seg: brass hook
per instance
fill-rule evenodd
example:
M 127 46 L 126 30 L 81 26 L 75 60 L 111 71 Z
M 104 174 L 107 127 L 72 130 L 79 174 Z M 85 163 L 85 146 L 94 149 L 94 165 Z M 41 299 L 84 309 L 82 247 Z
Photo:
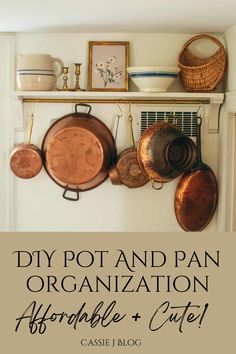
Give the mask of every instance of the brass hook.
M 133 117 L 132 119 L 131 108 L 131 103 L 129 103 L 128 114 L 128 118 L 131 123 L 132 121 Z
M 135 142 L 133 128 L 133 119 L 131 111 L 131 103 L 129 103 L 128 114 L 128 116 L 130 135 L 131 146 L 134 148 L 135 148 Z

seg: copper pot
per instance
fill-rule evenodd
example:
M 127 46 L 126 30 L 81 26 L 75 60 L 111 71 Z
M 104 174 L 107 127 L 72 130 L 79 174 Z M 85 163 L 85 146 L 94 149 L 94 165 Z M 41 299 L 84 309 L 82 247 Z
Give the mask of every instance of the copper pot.
M 90 114 L 91 106 L 84 104 L 76 104 L 74 113 L 67 115 L 57 120 L 48 130 L 45 135 L 42 145 L 43 160 L 44 166 L 51 179 L 64 189 L 63 198 L 70 200 L 78 200 L 80 192 L 89 190 L 98 186 L 107 178 L 109 168 L 116 156 L 116 149 L 114 139 L 110 131 L 105 124 L 95 117 Z M 78 106 L 85 106 L 89 108 L 88 113 L 82 113 L 77 111 Z M 68 191 L 74 192 L 71 198 Z
M 154 124 L 147 128 L 141 137 L 138 146 L 138 160 L 141 167 L 144 170 L 151 180 L 162 184 L 171 181 L 181 175 L 185 171 L 190 169 L 196 160 L 196 148 L 194 142 L 189 138 L 179 129 L 177 125 L 163 121 L 163 122 Z M 155 187 L 154 183 L 153 186 L 156 189 L 161 189 Z
M 116 164 L 110 169 L 109 174 L 112 184 L 117 185 L 124 185 L 130 188 L 136 188 L 141 187 L 147 183 L 149 179 L 145 172 L 140 168 L 137 157 L 137 152 L 136 148 L 131 147 L 124 150 L 118 157 Z
M 42 158 L 40 149 L 35 145 L 31 143 L 31 138 L 34 119 L 33 114 L 30 118 L 28 128 L 28 136 L 29 134 L 28 140 L 24 143 L 18 144 L 11 153 L 10 158 L 10 167 L 13 173 L 18 177 L 24 179 L 29 179 L 34 177 L 38 175 L 41 170 L 42 166 Z
M 176 218 L 181 227 L 186 231 L 201 231 L 209 224 L 213 217 L 215 212 L 218 200 L 218 190 L 217 181 L 213 171 L 209 166 L 202 162 L 201 151 L 201 127 L 202 119 L 198 116 L 197 128 L 198 126 L 197 141 L 197 161 L 192 169 L 181 176 L 176 189 L 175 196 L 175 203 L 174 203 Z
M 131 114 L 130 107 L 129 109 L 128 120 L 129 124 L 130 138 L 131 142 L 131 146 L 120 153 L 118 157 L 115 165 L 113 165 L 109 171 L 109 176 L 112 184 L 117 185 L 124 185 L 130 188 L 136 188 L 141 187 L 147 183 L 149 179 L 147 175 L 141 168 L 138 161 L 137 156 L 137 150 L 135 146 L 134 136 L 132 123 L 133 119 Z

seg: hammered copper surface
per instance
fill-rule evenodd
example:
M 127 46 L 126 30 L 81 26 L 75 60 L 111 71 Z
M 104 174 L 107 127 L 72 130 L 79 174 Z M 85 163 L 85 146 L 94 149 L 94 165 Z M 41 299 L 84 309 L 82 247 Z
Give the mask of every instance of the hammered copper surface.
M 17 146 L 12 152 L 10 158 L 10 167 L 13 173 L 18 177 L 24 179 L 29 179 L 35 177 L 40 171 L 42 167 L 42 164 L 41 153 L 37 146 L 33 144 L 27 144 L 23 143 L 18 145 Z
M 181 175 L 185 171 L 192 167 L 196 160 L 196 148 L 194 143 L 190 138 L 186 137 L 180 129 L 176 125 L 165 122 L 157 123 L 150 126 L 143 134 L 140 139 L 138 146 L 138 160 L 141 167 L 151 179 L 161 183 L 168 182 Z
M 116 149 L 114 139 L 110 131 L 106 125 L 94 116 L 84 113 L 77 113 L 64 116 L 55 122 L 48 130 L 45 135 L 42 145 L 42 150 L 44 158 L 44 166 L 49 176 L 60 186 L 69 190 L 77 190 L 84 191 L 94 188 L 102 183 L 107 177 L 109 168 L 116 156 Z
M 191 172 L 188 172 L 183 175 L 178 183 L 175 195 L 175 209 L 176 217 L 181 227 L 186 231 L 202 231 L 211 221 L 214 215 L 217 203 L 218 197 L 217 181 L 213 172 L 208 166 L 204 165 L 199 169 L 197 169 Z

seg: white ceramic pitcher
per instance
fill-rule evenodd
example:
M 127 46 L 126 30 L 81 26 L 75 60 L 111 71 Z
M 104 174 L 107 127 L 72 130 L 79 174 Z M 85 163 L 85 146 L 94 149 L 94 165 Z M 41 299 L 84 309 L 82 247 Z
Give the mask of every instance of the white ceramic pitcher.
M 56 80 L 63 72 L 64 64 L 61 59 L 52 56 L 47 54 L 18 54 L 17 59 L 18 59 L 17 64 L 16 76 L 17 88 L 18 90 L 31 91 L 40 91 L 44 90 L 46 91 L 55 89 Z M 56 73 L 54 70 L 54 63 L 57 62 L 60 66 L 60 70 Z

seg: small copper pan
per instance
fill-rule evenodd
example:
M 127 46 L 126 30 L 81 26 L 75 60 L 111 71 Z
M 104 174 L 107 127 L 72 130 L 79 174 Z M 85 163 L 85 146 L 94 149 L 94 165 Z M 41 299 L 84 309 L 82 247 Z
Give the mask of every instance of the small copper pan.
M 31 143 L 31 138 L 34 120 L 34 116 L 32 114 L 29 120 L 28 131 L 28 140 L 24 143 L 19 144 L 15 147 L 10 156 L 10 167 L 13 173 L 18 177 L 24 179 L 29 179 L 37 176 L 40 171 L 42 167 L 42 161 L 41 152 L 39 148 L 35 145 Z
M 131 114 L 130 107 L 128 117 L 131 143 L 131 147 L 126 149 L 119 154 L 116 164 L 112 166 L 109 172 L 109 176 L 112 184 L 117 185 L 124 185 L 130 188 L 138 188 L 144 186 L 149 180 L 147 174 L 140 168 L 137 156 L 137 150 L 135 146 L 134 136 L 132 123 L 133 119 Z

